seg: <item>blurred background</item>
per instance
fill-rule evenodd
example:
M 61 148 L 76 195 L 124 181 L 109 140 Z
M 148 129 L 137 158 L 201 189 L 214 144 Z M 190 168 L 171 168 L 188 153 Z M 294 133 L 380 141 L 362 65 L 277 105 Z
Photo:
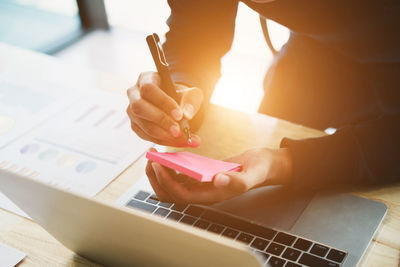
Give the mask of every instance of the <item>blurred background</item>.
M 139 72 L 155 69 L 145 41 L 145 36 L 155 32 L 162 36 L 168 31 L 166 21 L 170 13 L 167 0 L 16 0 L 0 0 L 0 41 L 13 45 L 52 55 L 70 64 L 76 64 L 111 73 L 127 78 L 135 83 Z M 248 112 L 256 112 L 263 94 L 262 84 L 265 73 L 272 61 L 272 55 L 267 46 L 263 36 L 257 13 L 240 2 L 237 16 L 234 42 L 231 50 L 222 60 L 222 77 L 217 84 L 211 102 L 231 108 Z M 285 44 L 289 36 L 289 31 L 284 27 L 272 21 L 268 21 L 271 39 L 275 49 L 279 50 L 281 46 Z

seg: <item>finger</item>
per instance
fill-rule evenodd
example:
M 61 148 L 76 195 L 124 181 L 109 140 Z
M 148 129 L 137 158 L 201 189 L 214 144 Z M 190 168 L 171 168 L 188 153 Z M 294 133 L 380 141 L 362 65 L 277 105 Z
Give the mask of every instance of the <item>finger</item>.
M 216 188 L 225 188 L 236 192 L 241 193 L 247 192 L 250 188 L 248 181 L 249 180 L 247 176 L 242 172 L 228 172 L 224 173 L 218 173 L 214 179 L 213 183 Z
M 140 86 L 140 94 L 141 98 L 146 100 L 162 110 L 177 121 L 181 120 L 183 116 L 183 112 L 177 102 L 171 97 L 166 94 L 162 89 L 157 86 L 153 84 L 146 83 Z
M 174 138 L 166 131 L 157 125 L 153 123 L 140 118 L 133 113 L 132 109 L 128 107 L 127 110 L 128 116 L 130 117 L 131 123 L 131 127 L 139 136 L 139 132 L 142 134 L 140 137 L 147 140 L 150 138 L 153 139 L 166 141 L 171 142 Z M 149 137 L 148 138 L 144 138 L 142 132 L 144 132 L 144 135 Z M 138 131 L 139 127 L 140 131 Z
M 197 183 L 185 184 L 192 196 L 190 204 L 191 203 L 203 204 L 207 204 L 207 205 L 223 201 L 237 195 L 238 193 L 234 191 L 223 189 L 216 188 L 212 183 L 206 183 Z
M 173 199 L 175 203 L 181 203 L 185 201 L 182 201 L 181 195 L 185 194 L 187 193 L 181 193 L 177 194 L 178 189 L 180 191 L 185 191 L 186 189 L 177 181 L 172 178 L 171 173 L 170 173 L 163 167 L 159 164 L 155 162 L 152 162 L 152 167 L 156 177 L 157 181 L 162 187 Z M 169 182 L 165 183 L 166 179 Z M 174 187 L 178 188 L 173 190 L 172 188 L 176 188 Z
M 194 180 L 189 177 L 189 176 L 179 173 L 175 175 L 174 178 L 177 181 L 182 184 L 186 185 L 188 181 L 192 180 Z
M 154 138 L 161 140 L 167 141 L 173 143 L 182 144 L 187 142 L 185 136 L 181 135 L 180 136 L 175 138 L 168 132 L 156 124 L 152 122 L 139 118 L 134 118 L 134 122 L 148 135 Z
M 173 142 L 173 137 L 166 131 L 157 125 L 151 122 L 138 118 L 134 118 L 133 123 L 136 126 L 140 128 L 140 130 L 153 139 L 158 140 L 162 140 L 166 142 Z
M 244 159 L 242 154 L 228 158 L 224 159 L 223 161 L 235 163 L 242 164 L 245 162 L 245 159 Z
M 225 199 L 232 197 L 234 194 L 225 190 L 219 190 L 214 187 L 197 185 L 191 187 L 187 187 L 181 184 L 172 177 L 171 174 L 166 171 L 160 164 L 153 162 L 152 165 L 157 178 L 158 183 L 165 189 L 171 197 L 173 197 L 176 203 L 191 203 L 206 204 L 218 202 Z
M 181 101 L 181 108 L 182 106 L 184 116 L 188 119 L 191 120 L 199 110 L 203 101 L 203 94 L 202 90 L 196 87 L 194 87 L 189 90 L 183 93 Z
M 180 138 L 178 139 L 169 137 L 169 139 L 168 140 L 158 139 L 153 137 L 149 135 L 137 124 L 137 120 L 134 116 L 129 108 L 127 110 L 128 115 L 131 119 L 131 129 L 141 138 L 148 141 L 165 146 L 184 147 L 195 147 L 199 146 L 201 141 L 199 136 L 193 134 L 190 142 L 184 138 Z
M 161 78 L 157 72 L 149 71 L 145 72 L 141 72 L 139 76 L 136 84 L 139 88 L 145 84 L 153 84 L 157 86 L 160 86 L 161 82 Z
M 131 129 L 141 138 L 155 143 L 159 143 L 155 141 L 161 141 L 152 137 L 147 135 L 137 124 L 135 121 L 135 117 L 132 112 L 129 106 L 128 107 L 126 110 L 131 122 Z
M 127 89 L 127 95 L 130 103 L 133 103 L 135 101 L 140 100 L 141 96 L 140 95 L 139 87 L 136 85 Z
M 130 103 L 130 108 L 132 112 L 133 116 L 135 116 L 154 123 L 158 125 L 162 128 L 170 133 L 174 137 L 178 137 L 182 135 L 182 133 L 179 124 L 175 121 L 162 110 L 155 106 L 151 103 L 144 99 L 139 99 L 141 100 L 136 100 Z
M 188 176 L 180 174 L 180 176 L 185 177 L 187 178 L 184 181 L 183 178 L 181 184 L 185 185 L 187 187 L 194 187 L 203 185 L 205 184 L 201 182 Z
M 140 75 L 139 79 L 137 84 L 140 90 L 141 97 L 151 102 L 156 106 L 161 108 L 165 113 L 170 115 L 177 121 L 182 120 L 183 113 L 181 109 L 174 99 L 169 96 L 160 88 L 161 81 L 159 74 L 154 72 L 145 72 Z
M 131 121 L 131 128 L 136 134 L 138 136 L 142 139 L 155 143 L 162 145 L 169 146 L 171 145 L 171 143 L 166 141 L 157 139 L 152 137 L 148 135 L 132 120 Z
M 175 140 L 168 141 L 154 138 L 148 135 L 136 124 L 132 122 L 131 125 L 132 130 L 141 138 L 148 141 L 161 145 L 165 146 L 180 147 L 196 147 L 198 146 L 200 141 L 194 137 L 192 135 L 192 142 L 190 143 L 186 140 L 182 142 L 178 142 Z
M 148 162 L 146 166 L 146 174 L 153 189 L 157 196 L 160 201 L 168 203 L 172 203 L 173 202 L 173 198 L 166 192 L 158 182 L 155 174 L 151 164 L 152 164 L 152 161 L 148 161 Z

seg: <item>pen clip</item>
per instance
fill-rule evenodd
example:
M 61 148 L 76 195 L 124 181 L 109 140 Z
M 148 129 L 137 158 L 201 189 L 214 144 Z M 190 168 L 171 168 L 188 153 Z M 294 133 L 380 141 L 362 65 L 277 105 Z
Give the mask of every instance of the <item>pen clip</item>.
M 160 42 L 159 36 L 155 33 L 151 34 L 153 35 L 146 36 L 148 37 L 146 39 L 149 46 L 154 60 L 156 64 L 159 64 L 167 68 L 168 68 L 168 63 L 167 63 L 165 55 Z
M 158 72 L 161 78 L 163 89 L 166 93 L 174 99 L 179 101 L 179 96 L 178 96 L 174 85 L 169 72 L 168 64 L 165 57 L 158 35 L 155 32 L 151 35 L 147 35 L 146 40 L 148 45 L 151 53 Z

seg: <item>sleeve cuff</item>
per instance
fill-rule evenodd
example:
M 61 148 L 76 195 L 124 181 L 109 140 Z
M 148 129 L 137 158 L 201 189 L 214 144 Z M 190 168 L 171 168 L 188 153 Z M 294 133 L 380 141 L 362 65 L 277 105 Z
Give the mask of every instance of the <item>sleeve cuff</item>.
M 329 136 L 299 140 L 295 140 L 287 138 L 283 138 L 280 145 L 281 148 L 288 148 L 292 154 L 293 166 L 292 186 L 301 188 L 318 189 L 337 186 L 350 185 L 362 183 L 360 172 L 363 166 L 359 162 L 360 155 L 357 143 L 352 133 L 351 129 L 343 129 Z

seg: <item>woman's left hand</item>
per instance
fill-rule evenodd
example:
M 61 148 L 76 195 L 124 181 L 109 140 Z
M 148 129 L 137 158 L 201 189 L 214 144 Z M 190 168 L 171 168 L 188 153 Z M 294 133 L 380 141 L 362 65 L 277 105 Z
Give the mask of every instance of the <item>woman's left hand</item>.
M 176 174 L 176 172 L 155 162 L 148 161 L 146 168 L 146 173 L 151 184 L 160 201 L 170 203 L 187 203 L 210 204 L 228 199 L 246 192 L 253 188 L 266 185 L 279 184 L 285 184 L 289 183 L 292 171 L 292 163 L 289 149 L 283 148 L 274 150 L 266 148 L 259 149 L 253 149 L 232 158 L 226 159 L 228 161 L 238 163 L 242 165 L 242 170 L 239 172 L 226 172 L 217 174 L 212 183 L 202 183 L 181 174 Z

